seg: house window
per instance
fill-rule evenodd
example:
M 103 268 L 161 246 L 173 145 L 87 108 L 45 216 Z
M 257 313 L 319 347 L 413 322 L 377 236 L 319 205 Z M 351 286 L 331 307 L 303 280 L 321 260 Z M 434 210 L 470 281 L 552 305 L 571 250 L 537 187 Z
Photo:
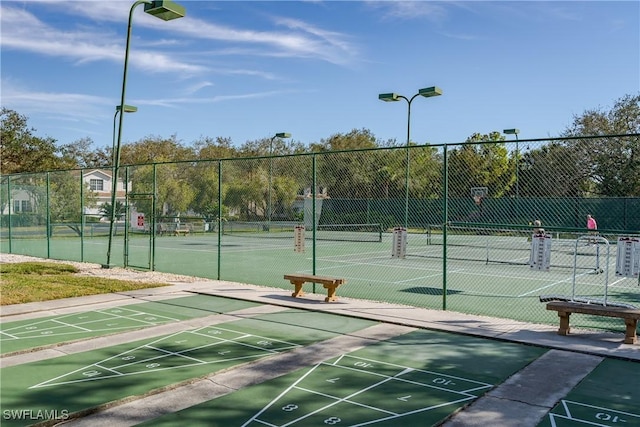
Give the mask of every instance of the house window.
M 14 200 L 14 208 L 13 212 L 15 213 L 26 212 L 32 212 L 32 208 L 31 201 L 29 200 Z
M 103 180 L 101 179 L 90 179 L 89 186 L 90 184 L 90 189 L 93 191 L 103 191 Z

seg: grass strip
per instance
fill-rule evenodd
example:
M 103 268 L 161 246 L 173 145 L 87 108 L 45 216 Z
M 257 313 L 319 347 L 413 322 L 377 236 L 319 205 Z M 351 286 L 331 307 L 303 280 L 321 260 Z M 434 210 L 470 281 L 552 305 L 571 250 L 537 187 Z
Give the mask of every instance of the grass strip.
M 150 283 L 97 277 L 77 276 L 79 270 L 72 265 L 46 262 L 26 262 L 24 263 L 14 263 L 0 264 L 0 305 L 18 304 L 92 295 L 167 286 L 167 284 L 159 283 Z

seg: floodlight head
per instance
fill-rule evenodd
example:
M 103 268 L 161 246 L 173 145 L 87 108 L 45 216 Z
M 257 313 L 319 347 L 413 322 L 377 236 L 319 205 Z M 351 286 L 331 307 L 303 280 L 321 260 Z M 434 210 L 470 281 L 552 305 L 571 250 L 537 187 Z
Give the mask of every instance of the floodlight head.
M 280 138 L 290 138 L 291 136 L 291 134 L 289 133 L 277 133 L 276 132 L 275 137 Z
M 144 4 L 144 11 L 149 14 L 166 21 L 184 17 L 186 13 L 186 11 L 184 7 L 172 1 L 168 0 L 154 0 Z
M 520 133 L 519 129 L 514 128 L 512 129 L 504 129 L 503 132 L 505 134 L 514 134 L 516 135 Z
M 400 100 L 400 96 L 398 94 L 394 93 L 382 93 L 384 94 L 379 94 L 379 100 L 381 100 L 387 102 L 391 102 L 398 101 Z
M 430 97 L 442 95 L 442 91 L 439 87 L 433 86 L 435 87 L 424 88 L 419 90 L 419 95 L 423 96 L 424 97 Z
M 125 104 L 123 110 L 120 105 L 117 105 L 116 107 L 116 111 L 122 111 L 122 110 L 126 113 L 130 113 L 137 112 L 138 108 L 134 106 Z

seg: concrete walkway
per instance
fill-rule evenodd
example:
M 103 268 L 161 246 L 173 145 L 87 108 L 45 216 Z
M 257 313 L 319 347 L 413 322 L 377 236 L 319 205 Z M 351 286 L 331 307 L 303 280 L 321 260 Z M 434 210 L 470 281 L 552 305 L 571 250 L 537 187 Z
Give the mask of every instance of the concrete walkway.
M 607 357 L 626 359 L 640 364 L 640 345 L 622 344 L 623 334 L 573 330 L 571 336 L 558 336 L 556 327 L 464 314 L 344 298 L 332 303 L 325 303 L 322 294 L 309 294 L 297 299 L 291 298 L 291 291 L 230 282 L 209 280 L 192 283 L 177 283 L 170 286 L 123 293 L 94 296 L 2 307 L 0 321 L 5 322 L 100 309 L 199 293 L 257 302 L 264 305 L 225 314 L 200 318 L 66 344 L 0 358 L 0 367 L 7 367 L 137 340 L 201 326 L 292 308 L 312 310 L 379 321 L 376 325 L 363 330 L 248 364 L 132 401 L 119 402 L 91 415 L 65 422 L 64 426 L 129 426 L 206 401 L 344 353 L 421 328 L 540 346 L 551 350 L 445 422 L 444 426 L 535 426 L 558 401 Z M 550 383 L 558 385 L 549 391 Z

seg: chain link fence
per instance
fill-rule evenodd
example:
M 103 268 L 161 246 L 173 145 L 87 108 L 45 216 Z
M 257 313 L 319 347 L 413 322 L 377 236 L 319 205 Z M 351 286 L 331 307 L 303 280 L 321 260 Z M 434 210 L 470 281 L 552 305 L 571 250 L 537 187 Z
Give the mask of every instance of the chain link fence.
M 56 259 L 105 263 L 108 241 L 112 239 L 112 264 L 288 289 L 282 275 L 299 272 L 344 278 L 347 283 L 339 288 L 339 296 L 552 324 L 557 323 L 557 313 L 547 312 L 540 298 L 551 295 L 640 306 L 639 266 L 621 267 L 618 238 L 640 238 L 640 136 L 628 135 L 400 147 L 249 158 L 218 159 L 125 166 L 121 168 L 115 206 L 111 206 L 112 169 L 91 169 L 2 176 L 0 184 L 2 252 Z M 618 320 L 580 315 L 573 323 L 578 327 L 625 330 Z M 598 221 L 598 231 L 587 229 L 586 218 L 589 213 Z M 113 236 L 109 236 L 111 209 L 116 209 Z M 634 254 L 640 260 L 640 243 Z M 616 161 L 614 152 L 627 162 Z

